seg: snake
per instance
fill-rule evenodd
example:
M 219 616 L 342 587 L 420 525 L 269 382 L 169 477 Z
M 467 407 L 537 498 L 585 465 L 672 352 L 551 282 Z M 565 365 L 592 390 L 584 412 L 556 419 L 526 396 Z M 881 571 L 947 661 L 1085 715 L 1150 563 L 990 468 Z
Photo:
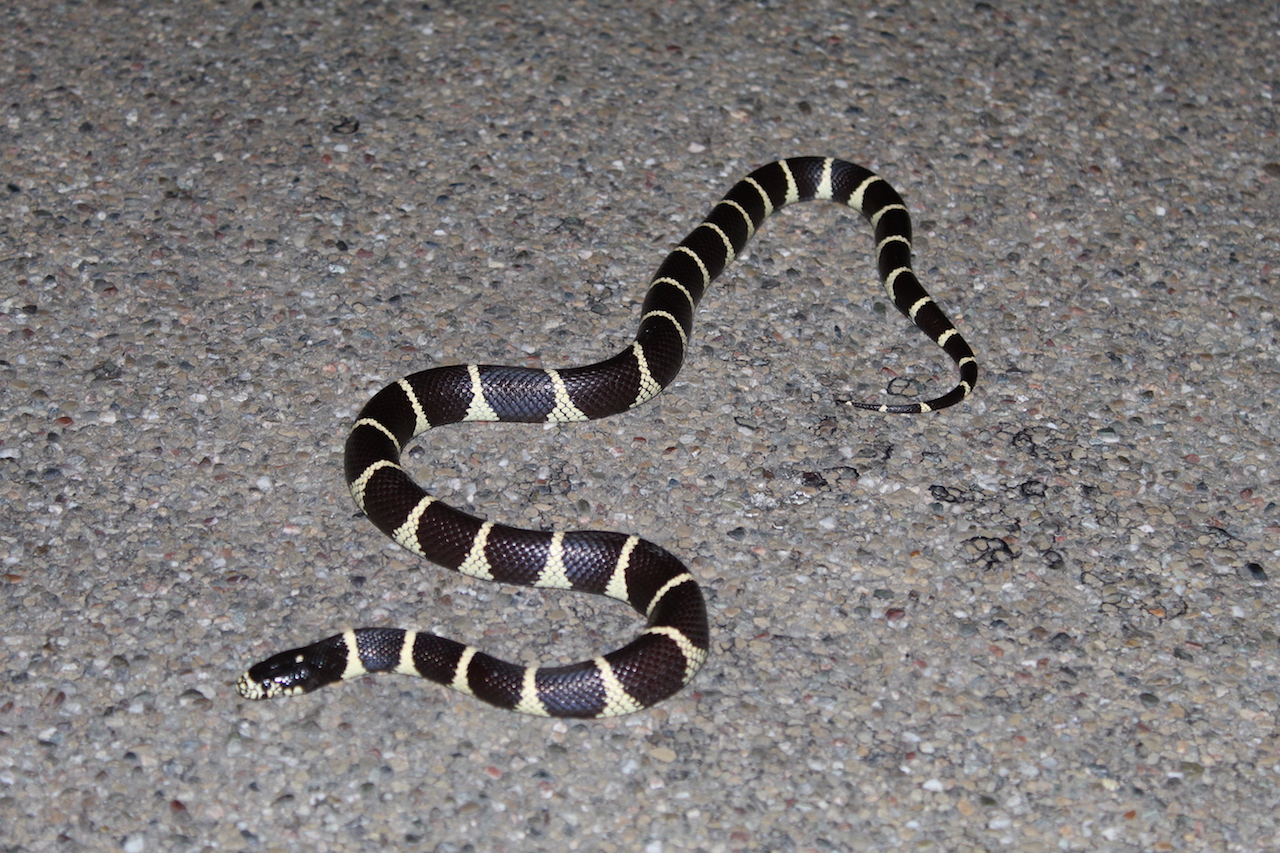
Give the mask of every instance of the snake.
M 469 645 L 424 631 L 379 627 L 349 629 L 310 645 L 276 654 L 244 671 L 236 685 L 246 700 L 301 694 L 331 683 L 383 671 L 422 677 L 504 709 L 541 717 L 608 718 L 648 708 L 682 690 L 708 658 L 711 642 L 706 603 L 695 577 L 673 553 L 636 535 L 599 531 L 528 530 L 484 520 L 450 506 L 419 487 L 401 465 L 401 451 L 416 437 L 433 428 L 457 422 L 578 422 L 625 412 L 653 398 L 674 380 L 689 350 L 695 309 L 708 287 L 739 254 L 768 217 L 789 204 L 817 199 L 835 202 L 859 212 L 872 226 L 878 275 L 892 303 L 949 356 L 959 371 L 958 383 L 948 392 L 927 401 L 882 404 L 852 401 L 853 406 L 883 413 L 924 413 L 964 401 L 975 389 L 979 371 L 973 350 L 918 280 L 911 267 L 912 222 L 901 197 L 887 181 L 862 166 L 829 157 L 794 157 L 760 166 L 737 183 L 663 261 L 649 284 L 635 341 L 614 357 L 590 365 L 560 369 L 472 364 L 433 367 L 400 379 L 377 392 L 360 411 L 344 446 L 345 479 L 356 504 L 372 523 L 401 546 L 434 563 L 467 576 L 507 584 L 600 594 L 629 604 L 645 618 L 645 628 L 627 645 L 594 658 L 564 665 L 523 666 L 505 661 Z

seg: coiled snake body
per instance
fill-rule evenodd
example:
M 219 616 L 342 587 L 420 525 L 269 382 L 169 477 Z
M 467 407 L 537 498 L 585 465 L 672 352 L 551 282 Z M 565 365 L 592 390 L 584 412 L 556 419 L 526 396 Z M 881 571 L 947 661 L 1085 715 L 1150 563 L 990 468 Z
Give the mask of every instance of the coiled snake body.
M 472 647 L 424 632 L 382 628 L 355 628 L 303 648 L 280 653 L 250 668 L 237 682 L 241 696 L 257 699 L 305 692 L 340 679 L 386 670 L 421 676 L 504 708 L 528 714 L 567 717 L 606 717 L 638 711 L 672 695 L 689 682 L 709 654 L 709 630 L 703 597 L 692 575 L 673 554 L 637 536 L 598 531 L 548 532 L 514 528 L 473 517 L 427 495 L 400 466 L 400 452 L 412 438 L 431 428 L 462 421 L 563 422 L 596 419 L 631 409 L 651 399 L 674 379 L 688 350 L 695 308 L 708 287 L 773 212 L 788 204 L 815 199 L 832 200 L 860 212 L 874 227 L 877 269 L 892 302 L 951 357 L 959 369 L 959 383 L 943 396 L 921 403 L 857 406 L 882 412 L 919 413 L 951 406 L 971 394 L 979 373 L 972 350 L 910 270 L 911 221 L 899 195 L 887 182 L 862 167 L 830 158 L 802 157 L 766 164 L 739 182 L 663 262 L 650 283 L 636 340 L 615 357 L 592 365 L 560 370 L 482 365 L 438 367 L 414 374 L 383 388 L 362 408 L 345 446 L 345 475 L 355 502 L 374 524 L 402 546 L 444 567 L 486 580 L 602 594 L 628 603 L 647 618 L 647 628 L 628 645 L 593 659 L 563 666 L 527 667 L 504 662 Z

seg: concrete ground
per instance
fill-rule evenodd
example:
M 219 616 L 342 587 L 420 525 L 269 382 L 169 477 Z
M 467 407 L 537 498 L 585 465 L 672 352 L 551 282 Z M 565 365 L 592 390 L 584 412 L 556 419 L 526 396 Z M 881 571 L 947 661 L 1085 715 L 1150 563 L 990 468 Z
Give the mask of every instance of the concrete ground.
M 676 3 L 35 2 L 0 10 L 0 683 L 0 851 L 868 851 L 1260 851 L 1280 847 L 1279 449 L 1280 142 L 1276 107 L 1280 10 L 1274 2 Z M 416 369 L 457 362 L 568 366 L 611 356 L 631 340 L 648 276 L 731 183 L 760 163 L 799 154 L 837 155 L 880 171 L 915 213 L 919 275 L 977 350 L 983 372 L 973 400 L 935 415 L 893 418 L 844 406 L 949 389 L 953 366 L 890 306 L 874 279 L 869 227 L 845 210 L 813 204 L 778 215 L 708 295 L 682 376 L 658 399 L 623 416 L 569 427 L 469 426 L 428 435 L 409 458 L 416 476 L 445 498 L 488 517 L 535 527 L 598 527 L 642 534 L 682 556 L 706 589 L 714 634 L 710 660 L 686 691 L 648 711 L 604 722 L 549 721 L 505 713 L 421 680 L 371 676 L 291 700 L 246 703 L 233 686 L 246 664 L 352 625 L 401 625 L 442 632 L 520 661 L 577 659 L 625 643 L 639 623 L 622 604 L 481 583 L 442 572 L 398 549 L 356 514 L 342 482 L 341 448 L 353 414 L 378 387 Z

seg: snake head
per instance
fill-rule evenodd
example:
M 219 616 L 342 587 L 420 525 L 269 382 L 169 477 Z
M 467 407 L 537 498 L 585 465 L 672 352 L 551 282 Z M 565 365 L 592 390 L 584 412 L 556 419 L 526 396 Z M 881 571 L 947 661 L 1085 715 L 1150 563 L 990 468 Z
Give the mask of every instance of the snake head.
M 337 635 L 309 646 L 280 653 L 251 667 L 238 678 L 237 689 L 241 696 L 248 699 L 263 699 L 300 694 L 311 691 L 340 679 L 346 666 L 347 653 L 343 635 Z

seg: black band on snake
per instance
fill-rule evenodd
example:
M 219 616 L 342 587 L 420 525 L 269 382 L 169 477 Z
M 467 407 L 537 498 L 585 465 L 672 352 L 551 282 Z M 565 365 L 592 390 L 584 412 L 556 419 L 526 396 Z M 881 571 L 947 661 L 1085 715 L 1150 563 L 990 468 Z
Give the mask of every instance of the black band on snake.
M 452 508 L 426 494 L 400 466 L 400 453 L 411 439 L 431 428 L 462 421 L 565 422 L 600 418 L 640 406 L 673 381 L 688 351 L 695 309 L 705 291 L 773 212 L 788 204 L 815 199 L 831 200 L 857 210 L 873 225 L 877 270 L 894 305 L 947 353 L 959 369 L 959 383 L 945 395 L 923 402 L 889 405 L 854 403 L 862 408 L 895 413 L 928 412 L 956 404 L 971 394 L 979 374 L 972 350 L 911 272 L 911 221 L 899 195 L 887 182 L 860 166 L 829 158 L 803 157 L 766 164 L 738 183 L 660 265 L 645 297 L 637 339 L 614 358 L 586 366 L 560 370 L 481 365 L 438 367 L 405 377 L 378 392 L 360 413 L 345 446 L 345 475 L 355 502 L 378 528 L 406 548 L 443 567 L 486 580 L 602 594 L 628 603 L 647 618 L 647 628 L 630 644 L 593 659 L 563 666 L 525 667 L 501 661 L 474 648 L 429 633 L 383 628 L 353 629 L 303 648 L 282 653 L 250 668 L 237 682 L 240 695 L 256 699 L 301 693 L 341 679 L 385 671 L 421 676 L 517 713 L 563 717 L 606 717 L 638 711 L 684 688 L 707 658 L 710 638 L 704 599 L 693 577 L 676 557 L 644 539 L 615 532 L 536 532 L 488 522 Z

